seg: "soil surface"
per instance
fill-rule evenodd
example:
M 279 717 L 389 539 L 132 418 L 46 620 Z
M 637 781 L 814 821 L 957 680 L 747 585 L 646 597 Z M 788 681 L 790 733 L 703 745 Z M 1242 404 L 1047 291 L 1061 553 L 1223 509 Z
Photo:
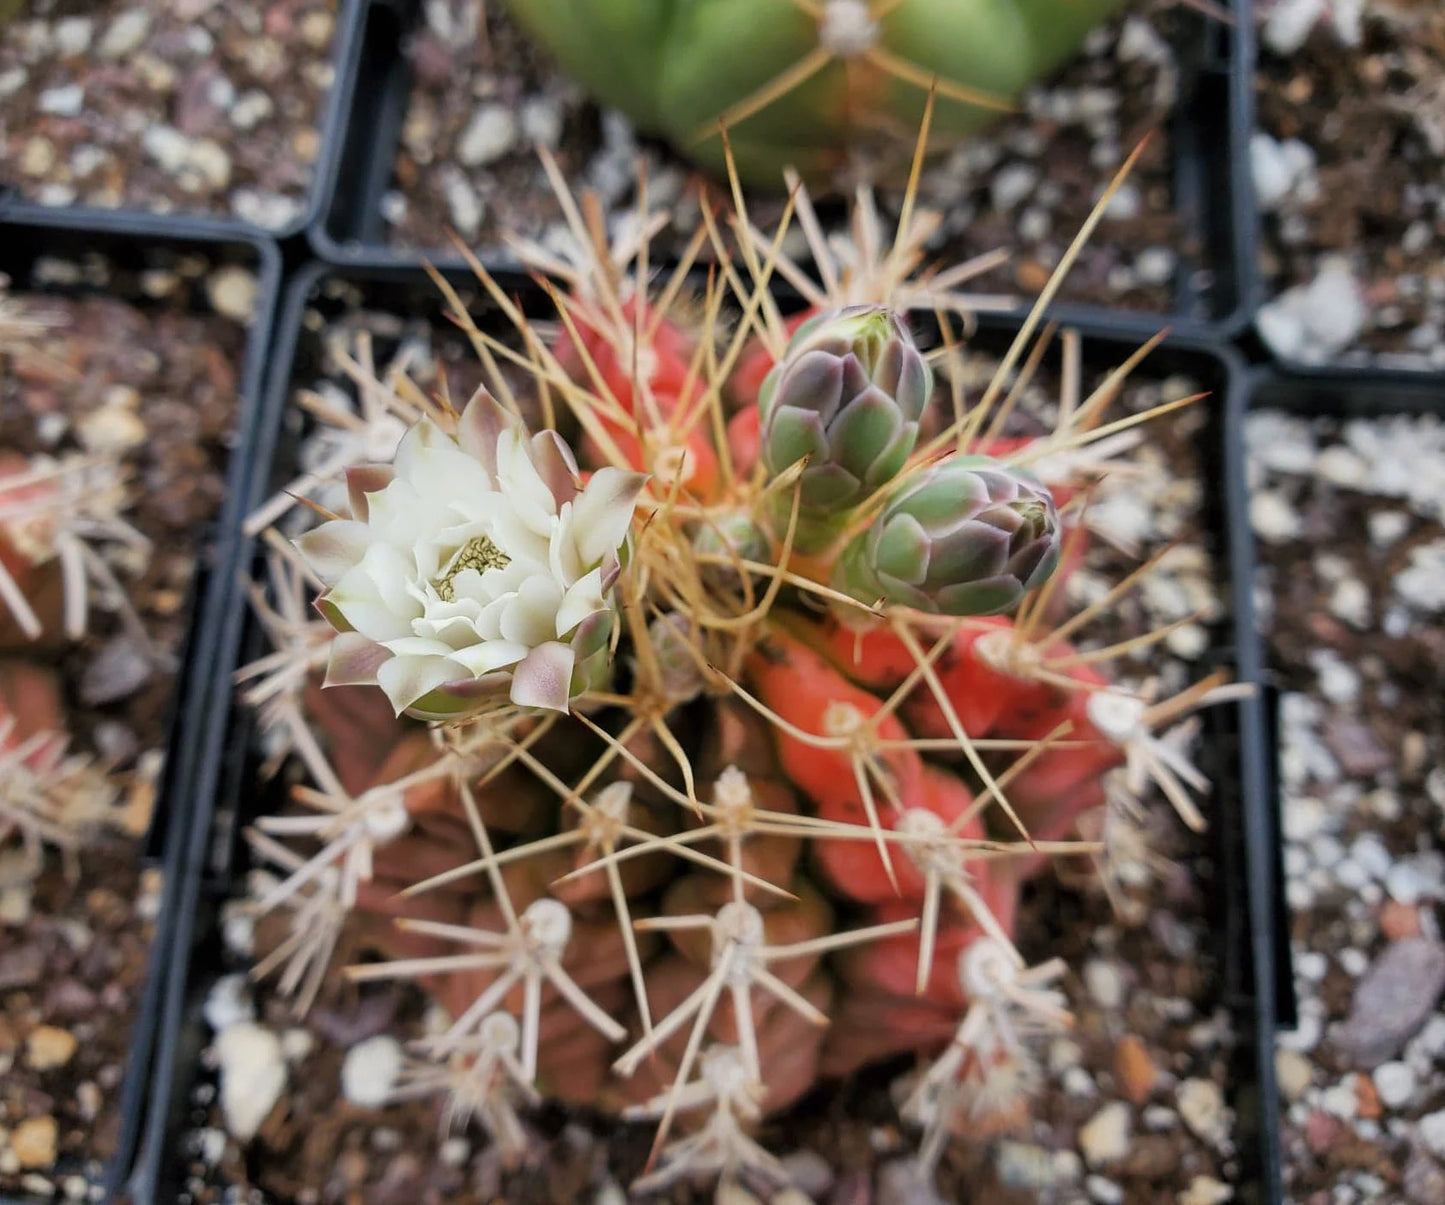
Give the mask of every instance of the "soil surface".
M 1291 1200 L 1317 1205 L 1334 1200 L 1401 1200 L 1420 1205 L 1445 1198 L 1445 1020 L 1435 1009 L 1445 985 L 1445 946 L 1440 939 L 1441 904 L 1445 899 L 1445 715 L 1441 615 L 1445 610 L 1445 493 L 1434 467 L 1445 453 L 1445 423 L 1434 417 L 1311 420 L 1263 410 L 1248 425 L 1254 481 L 1253 525 L 1260 542 L 1259 596 L 1265 606 L 1273 672 L 1280 686 L 1280 761 L 1286 880 L 1300 1025 L 1280 1036 L 1278 1065 L 1285 1108 L 1286 1187 Z
M 1445 266 L 1445 13 L 1439 5 L 1411 0 L 1375 0 L 1353 5 L 1314 5 L 1321 15 L 1311 24 L 1287 19 L 1308 5 L 1296 0 L 1276 0 L 1264 6 L 1256 89 L 1259 129 L 1252 149 L 1255 187 L 1264 216 L 1260 268 L 1276 299 L 1259 316 L 1259 331 L 1277 354 L 1289 359 L 1441 369 L 1445 364 Z
M 1151 141 L 1063 288 L 1064 299 L 1154 312 L 1173 310 L 1175 281 L 1207 267 L 1191 227 L 1175 212 L 1173 150 L 1167 121 L 1203 35 L 1201 13 L 1179 5 L 1146 7 L 1095 31 L 1077 60 L 1025 98 L 1025 111 L 942 158 L 923 175 L 920 203 L 947 215 L 929 251 L 946 265 L 1005 247 L 1012 253 L 1008 265 L 978 279 L 979 291 L 1028 299 L 1038 293 L 1120 164 L 1147 133 Z M 484 254 L 496 254 L 505 233 L 551 243 L 563 235 L 560 212 L 532 146 L 538 142 L 550 148 L 573 190 L 592 188 L 601 197 L 611 229 L 628 219 L 635 202 L 638 162 L 646 164 L 651 209 L 673 208 L 675 225 L 654 247 L 654 261 L 677 252 L 699 223 L 698 195 L 706 186 L 668 149 L 638 138 L 620 114 L 600 113 L 511 26 L 504 5 L 486 5 L 486 39 L 479 38 L 479 0 L 451 0 L 431 6 L 406 46 L 414 81 L 384 214 L 393 246 L 447 252 L 452 229 Z M 763 226 L 781 215 L 782 197 L 758 195 L 748 201 Z M 879 200 L 890 221 L 898 213 L 902 196 L 889 192 Z M 844 225 L 839 205 L 821 215 L 829 229 Z
M 1165 1199 L 1214 1200 L 1240 1172 L 1230 1109 L 1232 1026 L 1222 1007 L 1218 875 L 1208 839 L 1189 836 L 1161 800 L 1153 801 L 1161 853 L 1171 860 L 1142 915 L 1129 921 L 1114 917 L 1102 896 L 1046 874 L 1031 888 L 1020 915 L 1019 941 L 1029 959 L 1062 956 L 1071 969 L 1063 983 L 1078 1024 L 1040 1051 L 1041 1094 L 1023 1131 L 988 1144 L 955 1144 L 940 1169 L 938 1195 L 917 1180 L 911 1157 L 917 1136 L 898 1120 L 896 1082 L 911 1061 L 863 1073 L 844 1085 L 824 1085 L 762 1131 L 761 1139 L 781 1153 L 804 1200 L 839 1203 L 965 1201 L 1107 1200 L 1151 1205 Z M 278 939 L 273 925 L 246 923 L 236 898 L 224 927 L 228 976 L 210 985 L 206 1013 L 217 1030 L 259 1024 L 286 1083 L 249 1144 L 231 1137 L 214 1067 L 225 1058 L 215 1042 L 187 1102 L 191 1126 L 182 1150 L 190 1199 L 217 1202 L 236 1190 L 275 1200 L 398 1202 L 425 1200 L 540 1202 L 616 1200 L 645 1163 L 651 1132 L 551 1106 L 528 1118 L 529 1148 L 522 1168 L 509 1171 L 476 1126 L 446 1137 L 438 1099 L 368 1108 L 350 1102 L 342 1087 L 347 1053 L 369 1039 L 405 1045 L 438 1023 L 420 991 L 391 984 L 348 984 L 334 963 L 315 1009 L 299 1020 L 268 982 L 247 984 L 245 968 Z M 1223 618 L 1211 559 L 1221 551 L 1207 524 L 1199 452 L 1204 414 L 1186 410 L 1160 420 L 1149 443 L 1136 454 L 1143 474 L 1098 502 L 1099 529 L 1150 550 L 1181 540 L 1149 584 L 1091 628 L 1087 645 L 1110 642 L 1204 611 L 1156 649 L 1122 660 L 1119 673 L 1130 682 L 1158 673 L 1167 694 L 1207 672 L 1212 624 Z M 345 346 L 356 330 L 374 330 L 378 368 L 384 368 L 399 340 L 408 344 L 419 385 L 435 387 L 433 364 L 449 364 L 463 344 L 448 333 L 427 341 L 425 324 L 329 306 L 306 325 Z M 1135 564 L 1098 537 L 1069 589 L 1074 606 L 1084 605 Z M 1120 406 L 1131 411 L 1194 392 L 1194 382 L 1143 378 L 1124 389 Z M 1050 404 L 1043 375 L 1021 401 L 1020 422 L 1034 431 Z M 347 388 L 344 375 L 323 369 L 295 383 L 331 396 Z M 263 811 L 284 805 L 280 787 L 244 796 Z M 992 358 L 980 354 L 967 369 L 970 389 L 991 372 Z M 712 1198 L 681 1186 L 658 1198 L 680 1202 Z M 1200 766 L 1228 775 L 1205 749 Z M 449 372 L 451 397 L 466 396 Z
M 75 204 L 229 216 L 274 230 L 301 217 L 321 146 L 320 112 L 335 73 L 331 59 L 338 0 L 36 0 L 0 30 L 0 183 L 26 199 L 56 206 Z
M 0 1193 L 29 1192 L 84 1199 L 115 1149 L 121 1123 L 117 1103 L 159 903 L 160 872 L 142 867 L 139 844 L 150 822 L 166 744 L 174 665 L 185 640 L 199 546 L 223 496 L 225 463 L 236 419 L 237 379 L 246 333 L 235 306 L 254 293 L 254 279 L 243 267 L 214 268 L 196 259 L 152 263 L 143 274 L 116 272 L 97 256 L 83 263 L 45 259 L 12 296 L 54 324 L 19 354 L 8 355 L 0 383 L 0 447 L 27 455 L 113 450 L 129 476 L 122 516 L 151 542 L 144 554 L 121 558 L 109 543 L 96 545 L 122 582 L 153 649 L 92 593 L 87 633 L 81 641 L 66 645 L 51 629 L 35 647 L 12 646 L 3 661 L 31 661 L 59 671 L 72 752 L 100 759 L 120 792 L 114 808 L 79 833 L 78 877 L 72 878 L 52 850 L 37 881 L 14 875 L 11 846 L 0 852 L 0 1065 Z M 82 280 L 106 295 L 71 295 Z M 67 1054 L 58 1061 L 43 1052 L 45 1042 Z M 216 313 L 208 296 L 233 313 Z

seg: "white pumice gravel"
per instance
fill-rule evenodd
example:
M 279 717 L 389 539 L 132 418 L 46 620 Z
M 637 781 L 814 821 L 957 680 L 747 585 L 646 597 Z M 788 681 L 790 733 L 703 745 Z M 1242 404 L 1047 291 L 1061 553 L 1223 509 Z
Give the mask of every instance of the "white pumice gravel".
M 341 1088 L 346 1099 L 356 1105 L 371 1108 L 379 1107 L 390 1098 L 405 1059 L 401 1045 L 394 1037 L 379 1035 L 361 1042 L 348 1051 L 341 1070 Z
M 1288 506 L 1299 528 L 1296 537 L 1259 541 L 1263 584 L 1291 592 L 1292 604 L 1284 611 L 1276 594 L 1269 635 L 1285 689 L 1280 710 L 1285 889 L 1290 908 L 1299 1027 L 1280 1036 L 1276 1067 L 1287 1117 L 1284 1135 L 1287 1192 L 1292 1200 L 1395 1200 L 1434 1205 L 1435 1159 L 1445 1159 L 1445 1112 L 1429 1113 L 1445 1084 L 1433 1047 L 1445 1052 L 1445 1021 L 1427 995 L 1445 976 L 1433 905 L 1445 894 L 1445 857 L 1439 847 L 1439 807 L 1428 792 L 1429 773 L 1445 751 L 1445 727 L 1427 701 L 1439 696 L 1426 685 L 1437 573 L 1445 573 L 1439 482 L 1417 483 L 1410 476 L 1442 447 L 1442 426 L 1436 418 L 1401 416 L 1338 423 L 1260 411 L 1245 425 L 1254 488 Z M 1410 1166 L 1399 1188 L 1384 1184 L 1369 1167 Z M 1351 1142 L 1351 1167 L 1335 1168 L 1326 1155 L 1342 1141 Z M 1347 518 L 1343 529 L 1325 517 L 1335 505 Z M 1342 535 L 1321 548 L 1315 533 L 1334 530 Z
M 213 1046 L 220 1073 L 220 1102 L 229 1133 L 242 1143 L 251 1141 L 282 1095 L 287 1083 L 287 1069 L 281 1041 L 273 1031 L 252 1021 L 239 1021 L 228 1026 L 218 1034 Z

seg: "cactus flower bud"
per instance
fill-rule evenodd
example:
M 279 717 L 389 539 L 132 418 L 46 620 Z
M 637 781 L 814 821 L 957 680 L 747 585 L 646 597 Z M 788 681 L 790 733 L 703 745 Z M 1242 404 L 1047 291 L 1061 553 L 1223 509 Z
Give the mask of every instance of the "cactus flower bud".
M 1026 592 L 1041 585 L 1057 567 L 1062 531 L 1053 499 L 1046 488 L 1021 471 L 985 457 L 964 456 L 923 469 L 900 488 L 871 527 L 851 541 L 839 561 L 833 586 L 866 604 L 884 601 L 931 613 L 957 616 L 994 614 L 1014 608 Z
M 824 545 L 846 514 L 901 471 L 916 442 L 920 417 L 932 391 L 932 372 L 897 313 L 877 306 L 853 306 L 819 315 L 798 327 L 783 358 L 765 378 L 757 399 L 761 418 L 760 453 L 769 475 L 776 476 L 806 457 L 800 485 L 798 545 L 805 552 Z M 774 521 L 781 526 L 792 506 L 791 494 L 783 491 L 774 501 Z

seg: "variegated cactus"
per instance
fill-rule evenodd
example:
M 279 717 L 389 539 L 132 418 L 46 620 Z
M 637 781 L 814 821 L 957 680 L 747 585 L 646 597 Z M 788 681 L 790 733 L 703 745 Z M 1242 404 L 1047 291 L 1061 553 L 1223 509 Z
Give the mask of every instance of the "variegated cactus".
M 853 152 L 911 148 L 930 88 L 936 91 L 933 133 L 942 146 L 976 132 L 1010 108 L 1029 84 L 1050 72 L 1076 50 L 1090 29 L 1123 6 L 1124 0 L 505 0 L 525 29 L 602 102 L 625 112 L 646 132 L 662 136 L 703 165 L 721 171 L 725 155 L 718 128 L 725 125 L 739 175 L 748 183 L 776 187 L 786 166 L 815 177 L 843 165 Z
M 800 320 L 788 319 L 758 283 L 778 265 L 752 246 L 683 317 L 667 289 L 640 288 L 580 222 L 557 323 L 537 329 L 487 276 L 482 281 L 519 334 L 510 345 L 457 312 L 475 345 L 512 366 L 458 411 L 418 389 L 368 384 L 360 426 L 409 427 L 388 464 L 367 464 L 359 435 L 342 462 L 350 509 L 291 544 L 272 531 L 272 594 L 256 606 L 278 650 L 242 673 L 275 755 L 294 754 L 315 784 L 296 789 L 297 814 L 261 817 L 249 837 L 262 864 L 252 905 L 274 933 L 256 967 L 309 1007 L 343 932 L 382 958 L 346 969 L 351 980 L 413 979 L 431 993 L 446 1019 L 419 1042 L 396 1096 L 445 1092 L 450 1122 L 476 1118 L 508 1152 L 525 1147 L 527 1109 L 546 1095 L 658 1123 L 643 1190 L 689 1176 L 783 1175 L 755 1128 L 820 1081 L 905 1050 L 929 1058 L 904 1106 L 934 1160 L 953 1133 L 993 1136 L 1027 1122 L 1035 1035 L 1067 1024 L 1056 961 L 1029 968 L 1013 942 L 1020 885 L 1059 854 L 1092 858 L 1121 904 L 1138 886 L 1140 800 L 1154 783 L 1192 828 L 1205 782 L 1166 730 L 1230 690 L 1215 676 L 1163 701 L 1112 680 L 1104 667 L 1169 630 L 1082 650 L 1078 642 L 1150 566 L 1068 619 L 1063 582 L 1087 537 L 1077 498 L 1109 462 L 1086 453 L 1118 437 L 1102 419 L 1118 381 L 1080 398 L 1073 364 L 1051 435 L 1007 436 L 1023 340 L 972 405 L 936 387 L 954 366 L 922 349 L 907 312 L 965 310 L 968 267 L 916 278 L 917 231 L 862 231 L 879 258 L 827 264 Z M 371 693 L 316 687 L 329 657 L 332 683 L 376 683 Z M 323 583 L 322 619 L 307 621 L 304 602 Z

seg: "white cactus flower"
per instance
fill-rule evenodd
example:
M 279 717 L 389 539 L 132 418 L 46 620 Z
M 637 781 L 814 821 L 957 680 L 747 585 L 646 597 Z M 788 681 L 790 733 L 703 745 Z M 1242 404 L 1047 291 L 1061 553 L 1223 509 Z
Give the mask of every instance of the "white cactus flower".
M 479 391 L 460 416 L 455 436 L 424 417 L 403 436 L 392 465 L 357 468 L 347 472 L 352 518 L 331 520 L 301 537 L 297 544 L 327 588 L 317 605 L 338 630 L 326 684 L 377 684 L 398 711 L 426 719 L 452 719 L 478 709 L 505 691 L 516 705 L 566 711 L 570 700 L 593 684 L 605 667 L 616 610 L 612 597 L 643 476 L 609 467 L 598 470 L 582 488 L 575 458 L 561 437 L 548 429 L 532 435 L 485 391 Z

